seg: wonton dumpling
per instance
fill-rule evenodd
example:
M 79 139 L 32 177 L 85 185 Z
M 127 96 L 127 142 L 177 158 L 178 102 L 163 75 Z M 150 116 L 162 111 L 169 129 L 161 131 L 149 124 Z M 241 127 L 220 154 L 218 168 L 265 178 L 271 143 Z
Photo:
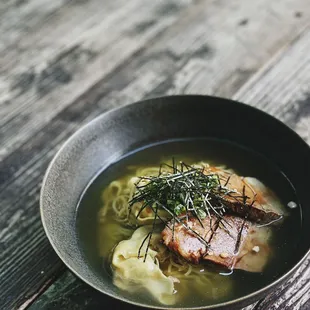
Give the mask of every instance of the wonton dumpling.
M 248 177 L 244 178 L 245 182 L 254 188 L 254 190 L 262 197 L 260 198 L 261 202 L 262 208 L 266 210 L 270 210 L 280 214 L 285 215 L 287 214 L 287 212 L 281 203 L 281 202 L 277 196 L 268 188 L 260 181 L 258 179 L 251 177 Z
M 146 241 L 140 253 L 142 257 L 138 260 L 138 252 L 142 242 L 149 232 L 151 228 L 146 226 L 137 229 L 129 240 L 121 241 L 116 247 L 113 254 L 112 263 L 114 269 L 113 278 L 114 284 L 121 289 L 131 292 L 134 292 L 142 290 L 148 291 L 152 296 L 162 304 L 171 305 L 175 303 L 173 278 L 166 277 L 160 269 L 156 259 L 157 252 L 149 248 L 147 257 L 145 262 L 143 262 L 147 243 Z
M 270 227 L 258 227 L 254 225 L 249 229 L 247 237 L 244 242 L 241 248 L 238 261 L 235 266 L 235 269 L 240 269 L 245 270 L 251 272 L 263 272 L 263 271 L 269 260 L 272 255 L 272 249 L 270 246 L 270 240 L 272 235 L 272 231 Z

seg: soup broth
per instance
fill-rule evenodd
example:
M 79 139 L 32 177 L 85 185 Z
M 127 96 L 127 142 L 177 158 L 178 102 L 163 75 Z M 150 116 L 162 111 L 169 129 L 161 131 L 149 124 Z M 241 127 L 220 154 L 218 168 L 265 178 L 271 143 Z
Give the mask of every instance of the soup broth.
M 212 264 L 186 265 L 174 266 L 176 278 L 180 273 L 177 268 L 189 268 L 185 270 L 181 270 L 180 283 L 174 283 L 176 298 L 171 307 L 180 307 L 203 306 L 219 303 L 238 298 L 253 292 L 270 283 L 291 267 L 295 250 L 298 246 L 298 238 L 301 228 L 300 210 L 298 208 L 290 210 L 287 206 L 288 201 L 297 201 L 294 190 L 290 183 L 281 171 L 262 156 L 247 149 L 226 141 L 207 139 L 171 141 L 165 143 L 149 146 L 127 155 L 100 173 L 88 187 L 82 197 L 77 210 L 77 235 L 86 260 L 97 274 L 101 276 L 104 281 L 113 281 L 113 271 L 111 267 L 112 252 L 120 241 L 129 239 L 137 228 L 118 221 L 113 213 L 106 213 L 104 224 L 100 219 L 100 215 L 104 210 L 107 201 L 113 200 L 113 191 L 108 192 L 112 197 L 107 197 L 107 187 L 115 180 L 124 184 L 139 171 L 144 168 L 157 167 L 162 163 L 171 163 L 172 157 L 177 162 L 181 161 L 192 164 L 202 161 L 215 166 L 225 166 L 232 169 L 239 175 L 255 177 L 262 182 L 277 195 L 287 214 L 281 225 L 272 226 L 272 234 L 270 242 L 272 253 L 263 272 L 253 273 L 241 270 L 235 270 L 229 272 Z M 139 302 L 146 303 L 154 306 L 163 304 L 144 291 L 134 292 L 125 291 L 121 294 Z M 170 268 L 167 263 L 160 266 L 165 274 L 169 274 L 166 268 Z

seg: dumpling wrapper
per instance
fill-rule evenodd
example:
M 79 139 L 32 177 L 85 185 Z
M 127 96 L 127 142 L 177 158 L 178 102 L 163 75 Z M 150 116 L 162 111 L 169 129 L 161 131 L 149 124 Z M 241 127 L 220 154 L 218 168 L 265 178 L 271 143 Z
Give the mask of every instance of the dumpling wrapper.
M 272 229 L 269 227 L 262 227 L 258 228 L 257 226 L 253 225 L 249 230 L 246 238 L 244 242 L 238 255 L 238 261 L 236 262 L 235 269 L 240 269 L 245 270 L 251 272 L 263 272 L 263 271 L 271 257 L 273 253 L 270 244 L 270 240 L 272 237 Z
M 253 177 L 246 177 L 245 176 L 244 181 L 249 185 L 259 194 L 260 198 L 260 204 L 263 210 L 276 212 L 285 216 L 287 215 L 287 211 L 279 199 L 272 190 L 271 190 L 265 186 L 262 182 L 257 179 Z
M 168 305 L 173 305 L 176 300 L 174 293 L 174 286 L 173 279 L 166 276 L 162 272 L 156 259 L 157 252 L 149 248 L 145 262 L 143 262 L 146 248 L 146 241 L 140 253 L 142 257 L 138 260 L 138 251 L 144 239 L 150 231 L 150 227 L 145 226 L 137 229 L 129 240 L 121 241 L 115 248 L 112 259 L 112 265 L 114 269 L 113 278 L 114 284 L 121 289 L 131 292 L 146 291 L 154 297 L 154 299 L 163 304 Z

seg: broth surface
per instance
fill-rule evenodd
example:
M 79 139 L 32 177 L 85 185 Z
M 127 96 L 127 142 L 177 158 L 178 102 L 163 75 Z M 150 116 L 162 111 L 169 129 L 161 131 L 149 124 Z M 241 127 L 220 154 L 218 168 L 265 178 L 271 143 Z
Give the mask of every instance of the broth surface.
M 102 198 L 102 192 L 112 181 L 120 179 L 132 174 L 132 166 L 153 166 L 158 167 L 163 162 L 171 163 L 171 158 L 174 157 L 176 161 L 182 161 L 190 164 L 203 161 L 213 165 L 223 165 L 234 170 L 239 175 L 255 177 L 275 192 L 285 207 L 289 201 L 296 201 L 295 193 L 288 180 L 278 169 L 262 156 L 240 146 L 224 141 L 205 139 L 175 141 L 154 145 L 136 151 L 122 158 L 117 162 L 101 172 L 89 186 L 85 192 L 78 207 L 76 225 L 78 238 L 86 260 L 92 266 L 93 270 L 101 276 L 103 280 L 112 282 L 112 272 L 110 267 L 111 257 L 111 250 L 119 241 L 130 238 L 134 230 L 125 229 L 112 216 L 109 220 L 109 227 L 101 227 L 97 218 L 99 209 L 104 205 Z M 195 294 L 195 290 L 191 285 L 191 281 L 181 287 L 176 286 L 178 293 L 186 297 L 171 307 L 181 307 L 200 306 L 219 303 L 247 295 L 267 285 L 280 276 L 292 266 L 294 259 L 294 251 L 298 246 L 298 238 L 301 228 L 300 210 L 288 210 L 289 215 L 280 226 L 274 228 L 271 244 L 274 253 L 263 273 L 251 273 L 236 269 L 231 275 L 221 275 L 216 277 L 215 291 L 227 283 L 228 277 L 232 287 L 224 294 L 218 294 L 210 292 L 204 297 L 200 294 Z M 134 296 L 135 301 L 155 305 L 160 305 L 147 294 L 133 294 L 122 292 L 123 296 Z M 109 232 L 118 233 L 118 240 L 113 242 L 108 238 Z M 208 265 L 205 269 L 214 273 L 219 274 L 218 269 Z

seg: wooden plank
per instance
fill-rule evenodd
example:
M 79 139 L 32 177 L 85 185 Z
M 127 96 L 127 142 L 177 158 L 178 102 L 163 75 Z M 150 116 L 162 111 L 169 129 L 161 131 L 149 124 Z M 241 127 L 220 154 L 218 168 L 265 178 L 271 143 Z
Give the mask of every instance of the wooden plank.
M 174 22 L 182 11 L 188 7 L 192 1 L 187 0 L 177 1 L 154 1 L 145 6 L 143 0 L 126 1 L 113 13 L 105 15 L 105 11 L 99 9 L 101 0 L 94 0 L 85 3 L 92 7 L 91 14 L 87 15 L 87 10 L 81 9 L 75 14 L 69 6 L 67 10 L 62 10 L 44 27 L 32 33 L 19 43 L 24 46 L 25 53 L 18 52 L 17 56 L 13 50 L 1 57 L 2 77 L 0 81 L 0 89 L 2 89 L 2 104 L 0 112 L 0 129 L 2 133 L 1 154 L 6 154 L 20 145 L 24 139 L 29 138 L 59 112 L 71 103 L 105 75 L 114 69 L 140 49 L 147 42 Z
M 2 132 L 1 141 L 0 158 L 7 156 L 47 123 L 54 116 L 69 105 L 89 88 L 139 50 L 150 39 L 173 23 L 176 19 L 175 14 L 191 3 L 185 0 L 171 3 L 153 2 L 147 6 L 141 5 L 144 0 L 133 0 L 120 7 L 116 14 L 111 14 L 106 18 L 102 18 L 98 6 L 90 4 L 100 0 L 89 1 L 89 17 L 84 21 L 81 10 L 73 14 L 71 7 L 56 14 L 46 26 L 31 33 L 19 43 L 25 48 L 18 58 L 14 50 L 3 54 L 1 67 L 5 68 L 0 84 L 1 93 L 0 126 Z M 273 10 L 274 3 L 266 0 L 252 4 L 244 0 L 224 1 L 220 7 L 217 1 L 206 0 L 197 2 L 199 12 L 194 5 L 192 10 L 186 11 L 174 26 L 165 31 L 159 43 L 151 42 L 158 47 L 150 47 L 155 52 L 165 49 L 177 57 L 182 54 L 180 65 L 185 64 L 183 68 L 173 80 L 172 89 L 167 93 L 192 92 L 213 93 L 217 95 L 229 96 L 232 88 L 237 88 L 254 72 L 280 47 L 286 42 L 291 40 L 308 22 L 307 15 L 310 11 L 309 0 L 283 0 L 279 11 Z M 296 19 L 295 10 L 303 9 L 305 16 Z M 192 80 L 190 89 L 186 89 L 187 78 Z M 143 25 L 148 25 L 143 32 L 138 31 Z M 207 50 L 210 56 L 212 52 L 217 57 L 206 57 Z M 241 23 L 245 17 L 249 21 L 245 24 Z M 262 22 L 269 27 L 262 27 Z M 255 48 L 261 44 L 263 48 Z M 292 1 L 295 7 L 292 11 Z
M 149 8 L 154 10 L 145 15 L 133 12 L 140 6 L 136 0 L 114 13 L 104 25 L 115 26 L 112 39 L 98 40 L 98 36 L 104 27 L 101 21 L 92 31 L 88 24 L 83 24 L 85 35 L 78 33 L 71 38 L 66 34 L 54 44 L 51 39 L 57 40 L 63 30 L 74 27 L 74 23 L 69 20 L 67 25 L 61 16 L 70 16 L 67 11 L 59 12 L 49 29 L 56 28 L 55 33 L 47 42 L 43 51 L 37 58 L 25 51 L 25 71 L 20 72 L 23 78 L 20 84 L 11 84 L 17 76 L 8 84 L 2 84 L 6 90 L 1 95 L 11 98 L 7 104 L 12 106 L 4 111 L 12 113 L 4 126 L 5 132 L 1 132 L 4 143 L 0 145 L 3 160 L 0 164 L 1 208 L 0 226 L 3 230 L 0 257 L 0 277 L 4 280 L 0 292 L 0 304 L 12 307 L 29 304 L 37 292 L 49 281 L 50 277 L 59 273 L 61 265 L 46 240 L 39 220 L 38 207 L 39 184 L 48 162 L 64 140 L 82 124 L 110 108 L 149 96 L 177 92 L 206 92 L 231 96 L 269 57 L 272 53 L 288 41 L 292 40 L 298 31 L 308 23 L 306 19 L 296 18 L 288 5 L 292 1 L 284 0 L 289 7 L 278 14 L 270 14 L 270 1 L 261 1 L 262 5 L 249 6 L 248 1 L 242 0 L 225 1 L 225 5 L 219 5 L 217 1 L 200 1 L 191 5 L 184 1 L 180 5 L 173 2 L 154 4 Z M 260 49 L 254 51 L 245 39 L 257 35 L 257 47 L 261 39 L 260 31 L 266 32 L 257 15 L 274 31 L 274 37 L 268 39 Z M 36 93 L 38 76 L 51 69 L 51 78 L 47 73 L 47 94 L 40 96 Z M 153 20 L 155 10 L 159 16 L 166 12 L 158 25 L 146 22 Z M 310 9 L 308 1 L 298 0 L 295 5 L 303 7 L 305 12 Z M 28 37 L 32 45 L 46 31 L 45 27 L 37 38 L 35 32 Z M 244 34 L 244 29 L 250 25 L 252 18 L 256 20 L 254 29 Z M 8 61 L 8 74 L 22 67 L 19 63 L 17 69 Z M 34 83 L 28 65 L 36 66 Z M 22 86 L 28 83 L 30 76 L 30 87 L 23 90 Z M 244 16 L 248 16 L 248 24 L 244 24 Z M 61 55 L 54 53 L 61 46 Z M 132 25 L 128 29 L 124 29 L 128 22 Z M 11 296 L 9 300 L 3 300 L 4 296 Z M 128 11 L 134 17 L 127 17 Z M 105 62 L 109 64 L 109 68 L 104 67 Z M 164 31 L 167 24 L 172 26 Z M 93 44 L 99 48 L 93 50 Z M 53 65 L 46 66 L 46 61 Z M 38 258 L 34 263 L 32 257 Z M 57 72 L 60 65 L 63 69 Z M 25 291 L 27 296 L 21 296 Z
M 51 16 L 59 9 L 66 5 L 67 1 L 65 0 L 44 1 L 38 0 L 15 0 L 11 1 L 0 1 L 0 31 L 1 35 L 0 46 L 0 51 L 10 46 L 17 49 L 18 45 L 17 40 L 27 33 L 34 25 L 41 25 L 47 22 Z
M 234 95 L 234 99 L 239 100 L 259 108 L 277 117 L 297 132 L 306 141 L 310 144 L 310 57 L 309 53 L 310 45 L 310 28 L 296 41 L 274 58 L 257 74 L 251 79 Z M 267 309 L 274 310 L 278 309 L 287 310 L 309 309 L 310 305 L 310 255 L 293 277 L 276 291 L 268 296 L 252 309 L 259 310 Z
M 310 47 L 310 32 L 306 31 L 301 38 L 296 41 L 285 51 L 284 55 L 281 54 L 270 61 L 260 73 L 248 81 L 248 83 L 235 94 L 234 99 L 241 99 L 250 105 L 257 106 L 271 114 L 276 116 L 299 133 L 309 144 L 310 142 L 310 56 L 308 52 Z
M 237 100 L 243 101 L 271 112 L 287 97 L 287 93 L 293 93 L 289 100 L 285 99 L 282 106 L 273 114 L 283 119 L 295 119 L 299 115 L 306 116 L 295 107 L 300 106 L 300 99 L 307 97 L 309 86 L 308 73 L 310 64 L 307 53 L 310 42 L 310 32 L 306 32 L 294 45 L 281 52 L 247 83 L 232 97 Z M 83 284 L 78 280 L 74 281 L 74 276 L 67 271 L 64 276 L 54 283 L 51 289 L 47 290 L 30 308 L 31 310 L 42 309 L 55 309 L 61 307 L 74 307 L 78 309 L 99 309 L 103 302 L 110 299 L 97 294 L 94 290 Z M 291 309 L 308 309 L 309 303 L 309 258 L 291 279 L 273 294 L 261 301 L 245 308 L 244 310 Z M 142 74 L 147 74 L 148 70 L 143 68 L 141 78 L 132 86 L 128 85 L 120 91 L 115 90 L 108 100 L 104 95 L 99 103 L 100 107 L 114 98 L 115 104 L 146 95 L 149 83 L 142 84 Z M 152 58 L 152 65 L 157 68 L 161 63 L 168 73 L 175 70 L 174 58 L 168 54 L 163 53 L 159 56 L 158 54 Z M 127 66 L 124 70 L 120 70 L 116 75 L 109 78 L 111 84 L 122 81 L 121 85 L 125 84 L 123 74 L 131 70 Z M 289 124 L 308 140 L 309 131 L 299 131 L 298 120 Z M 160 95 L 170 87 L 162 87 L 172 84 L 167 82 L 159 85 L 155 92 Z M 302 109 L 310 108 L 310 102 L 303 100 Z M 291 115 L 282 113 L 282 109 L 287 106 L 287 111 L 295 110 Z M 303 62 L 303 66 L 297 66 L 298 62 Z M 70 285 L 70 290 L 66 289 L 68 281 Z M 296 66 L 304 70 L 295 70 Z M 288 92 L 282 91 L 289 87 Z M 288 76 L 284 81 L 283 76 Z M 79 300 L 85 301 L 85 305 Z M 157 56 L 158 61 L 154 62 Z M 266 87 L 271 83 L 271 87 Z M 104 94 L 112 93 L 108 91 Z M 292 81 L 295 80 L 293 86 Z M 57 285 L 57 293 L 55 288 Z
M 79 122 L 87 118 L 87 109 L 83 110 L 87 103 L 84 98 L 80 98 L 80 104 L 74 105 L 65 113 L 56 118 L 52 111 L 57 109 L 57 104 L 62 105 L 57 101 L 58 84 L 65 84 L 71 80 L 67 72 L 83 74 L 84 64 L 97 55 L 98 51 L 94 52 L 76 44 L 75 38 L 66 36 L 67 43 L 73 42 L 73 47 L 64 45 L 61 56 L 51 54 L 53 61 L 48 66 L 44 65 L 45 50 L 38 58 L 37 66 L 44 68 L 38 77 L 40 84 L 44 79 L 48 82 L 43 85 L 44 91 L 50 94 L 54 92 L 55 96 L 42 101 L 36 97 L 30 106 L 28 100 L 32 98 L 31 91 L 37 88 L 32 85 L 30 91 L 23 90 L 24 84 L 31 84 L 33 79 L 27 70 L 22 77 L 20 83 L 8 92 L 3 92 L 4 97 L 17 91 L 18 95 L 10 107 L 6 104 L 2 105 L 0 110 L 5 116 L 13 110 L 16 112 L 16 117 L 25 120 L 30 116 L 37 115 L 32 121 L 39 123 L 43 118 L 43 124 L 48 119 L 47 126 L 43 128 L 37 127 L 36 135 L 23 140 L 18 152 L 14 152 L 9 160 L 13 160 L 20 168 L 5 160 L 1 161 L 0 176 L 3 186 L 0 194 L 1 198 L 0 221 L 1 232 L 0 255 L 0 275 L 1 279 L 0 300 L 1 307 L 9 309 L 27 306 L 44 287 L 49 284 L 51 280 L 61 272 L 63 267 L 53 250 L 49 246 L 39 218 L 38 202 L 41 179 L 49 161 L 69 133 L 74 131 L 80 126 Z M 73 96 L 79 96 L 102 75 L 118 65 L 167 26 L 174 22 L 191 3 L 191 1 L 161 1 L 145 6 L 139 11 L 142 1 L 136 0 L 119 7 L 106 18 L 101 24 L 94 25 L 93 37 L 86 31 L 80 34 L 79 40 L 85 42 L 85 37 L 91 37 L 90 41 L 96 43 L 96 39 L 105 26 L 112 28 L 110 37 L 105 41 L 106 47 L 113 43 L 104 55 L 106 64 L 101 64 L 101 58 L 87 68 L 90 81 L 83 80 L 83 89 L 75 89 L 76 85 L 72 85 L 61 93 L 63 98 Z M 73 10 L 64 9 L 53 17 L 54 25 L 59 23 L 59 16 L 71 14 Z M 14 116 L 6 129 L 13 134 L 19 125 Z M 101 93 L 100 87 L 91 94 L 88 99 Z M 60 47 L 49 42 L 47 48 L 56 49 Z M 5 134 L 2 129 L 0 135 L 2 140 Z M 100 17 L 96 15 L 93 22 L 97 22 Z M 1 155 L 7 151 L 5 145 Z M 30 61 L 36 60 L 29 54 Z M 22 87 L 21 93 L 15 89 Z M 59 31 L 60 40 L 64 39 Z M 13 178 L 4 180 L 13 174 Z M 153 19 L 159 15 L 161 19 Z M 152 18 L 153 22 L 146 24 Z M 15 106 L 17 101 L 21 106 Z M 79 11 L 84 12 L 82 6 Z M 74 22 L 78 26 L 78 19 Z M 97 108 L 95 103 L 92 108 Z M 166 14 L 161 13 L 166 10 Z M 65 103 L 62 108 L 66 107 Z

